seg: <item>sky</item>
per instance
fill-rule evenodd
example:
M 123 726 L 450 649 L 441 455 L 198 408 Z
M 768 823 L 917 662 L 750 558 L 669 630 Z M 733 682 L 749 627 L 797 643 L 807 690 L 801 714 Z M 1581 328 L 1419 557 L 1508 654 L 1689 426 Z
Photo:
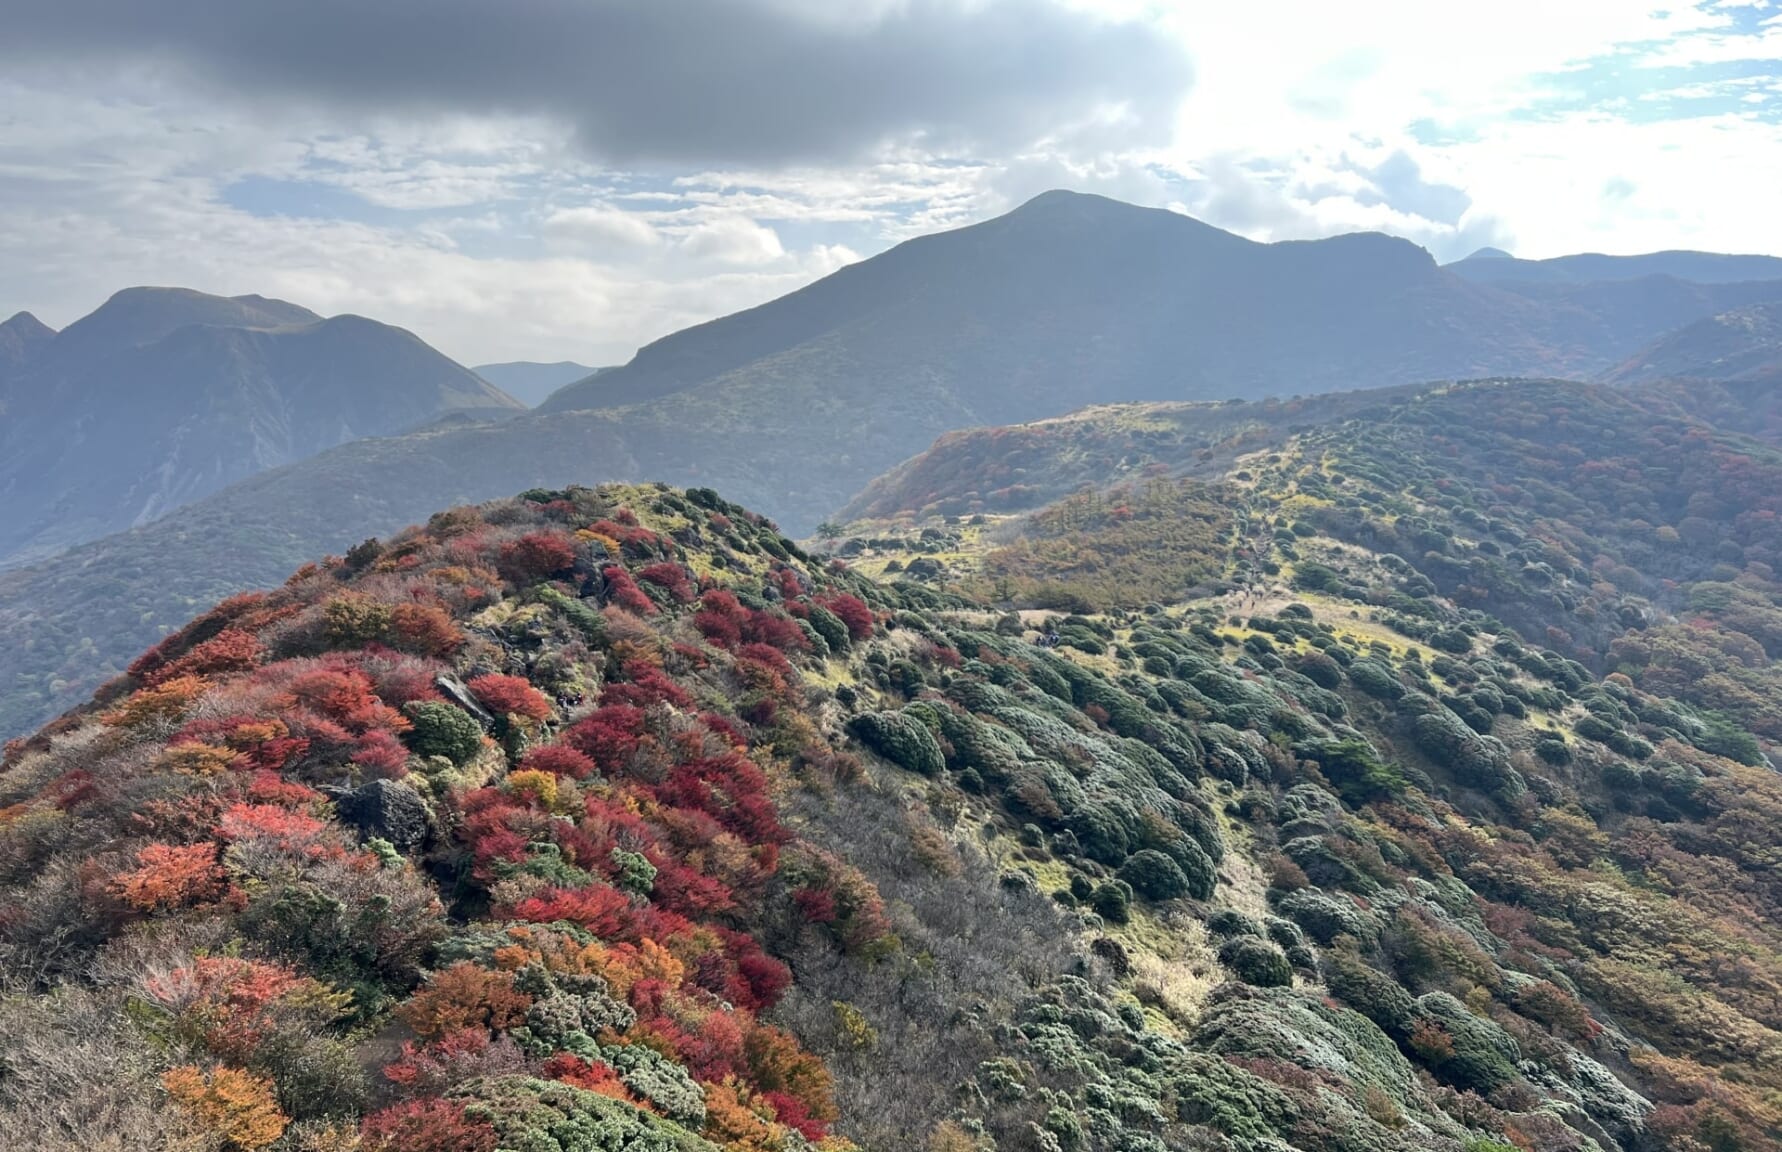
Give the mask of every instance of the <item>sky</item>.
M 1378 229 L 1413 239 L 1447 262 L 1488 244 L 1525 256 L 1686 248 L 1782 254 L 1782 214 L 1773 209 L 1782 161 L 1782 0 L 1277 0 L 1273 3 L 1140 0 L 311 0 L 296 5 L 197 0 L 8 0 L 0 54 L 0 318 L 22 309 L 59 328 L 135 283 L 279 296 L 327 314 L 354 312 L 404 326 L 465 364 L 518 359 L 621 363 L 641 345 L 685 326 L 766 301 L 914 235 L 986 219 L 1057 186 L 1173 209 L 1263 241 Z

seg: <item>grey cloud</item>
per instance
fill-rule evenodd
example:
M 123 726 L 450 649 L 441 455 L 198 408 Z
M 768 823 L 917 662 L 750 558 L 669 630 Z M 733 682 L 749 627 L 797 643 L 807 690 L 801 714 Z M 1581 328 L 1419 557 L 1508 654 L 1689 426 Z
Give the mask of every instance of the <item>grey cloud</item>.
M 926 148 L 1012 149 L 1042 139 L 1105 103 L 1123 103 L 1132 111 L 1123 129 L 1139 141 L 1167 138 L 1174 106 L 1190 81 L 1183 48 L 1144 24 L 1107 22 L 1044 0 L 905 0 L 864 17 L 767 0 L 307 0 L 271 3 L 237 0 L 24 0 L 10 5 L 0 58 L 22 67 L 145 62 L 208 85 L 231 100 L 297 100 L 364 111 L 541 114 L 565 118 L 591 154 L 609 162 L 781 163 L 855 156 L 888 139 L 920 139 Z
M 1370 179 L 1380 201 L 1397 210 L 1416 215 L 1433 222 L 1452 225 L 1458 223 L 1472 205 L 1472 198 L 1461 187 L 1426 181 L 1416 160 L 1403 150 L 1397 150 L 1373 168 L 1356 167 L 1352 169 Z

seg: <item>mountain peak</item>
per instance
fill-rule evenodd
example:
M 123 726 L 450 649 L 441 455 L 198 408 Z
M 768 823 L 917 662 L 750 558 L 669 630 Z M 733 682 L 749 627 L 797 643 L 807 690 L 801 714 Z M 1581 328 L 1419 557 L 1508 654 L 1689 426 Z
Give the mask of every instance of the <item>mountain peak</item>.
M 196 324 L 257 329 L 266 329 L 314 323 L 323 319 L 314 312 L 287 302 L 255 295 L 222 297 L 180 287 L 138 286 L 117 291 L 97 309 L 68 327 L 63 336 L 78 336 L 77 343 L 85 348 L 113 352 L 159 340 L 178 328 Z
M 25 366 L 42 349 L 54 341 L 55 331 L 28 312 L 22 311 L 0 324 L 0 374 L 8 374 Z
M 1463 259 L 1469 260 L 1492 259 L 1514 259 L 1511 253 L 1499 248 L 1487 246 L 1474 251 Z
M 0 325 L 0 333 L 5 333 L 19 339 L 37 340 L 55 336 L 55 330 L 42 322 L 29 311 L 19 311 Z

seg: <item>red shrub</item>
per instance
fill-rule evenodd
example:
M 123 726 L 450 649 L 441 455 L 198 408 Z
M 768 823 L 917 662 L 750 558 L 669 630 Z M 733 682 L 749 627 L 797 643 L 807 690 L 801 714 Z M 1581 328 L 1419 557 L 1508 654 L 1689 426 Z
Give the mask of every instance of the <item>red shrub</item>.
M 417 701 L 440 699 L 435 680 L 444 667 L 431 661 L 386 650 L 372 648 L 364 653 L 360 664 L 371 678 L 378 697 L 395 708 Z
M 717 610 L 707 608 L 695 613 L 694 623 L 704 637 L 715 646 L 728 649 L 734 648 L 741 642 L 742 620 Z M 711 597 L 706 597 L 708 604 Z
M 637 577 L 664 589 L 676 603 L 685 604 L 692 603 L 697 596 L 697 591 L 683 566 L 673 562 L 662 562 L 644 567 L 637 572 Z
M 524 585 L 554 576 L 572 567 L 575 563 L 576 551 L 573 538 L 560 531 L 541 531 L 528 534 L 503 544 L 499 551 L 499 563 L 503 576 L 516 585 Z
M 581 889 L 551 888 L 522 902 L 511 910 L 512 918 L 539 923 L 550 923 L 561 920 L 576 924 L 603 940 L 633 938 L 635 926 L 629 899 L 623 892 L 603 885 L 592 885 Z
M 367 1116 L 360 1127 L 365 1152 L 493 1152 L 497 1145 L 498 1135 L 489 1121 L 470 1117 L 460 1102 L 434 1098 L 396 1104 Z
M 602 702 L 633 704 L 638 707 L 647 707 L 654 704 L 665 703 L 680 709 L 690 708 L 693 702 L 691 695 L 658 667 L 635 659 L 626 663 L 621 671 L 628 683 L 610 684 L 602 693 Z
M 622 1099 L 630 1099 L 630 1094 L 624 1087 L 616 1071 L 605 1063 L 591 1060 L 566 1052 L 558 1052 L 547 1060 L 540 1070 L 545 1078 L 557 1080 L 587 1090 Z
M 388 731 L 379 729 L 367 732 L 355 741 L 350 757 L 351 761 L 374 775 L 394 779 L 406 774 L 407 749 L 395 735 Z
M 530 719 L 544 721 L 552 715 L 551 701 L 523 677 L 497 674 L 474 677 L 466 686 L 481 704 L 497 715 L 517 715 Z
M 520 761 L 519 769 L 526 771 L 542 771 L 579 780 L 592 775 L 596 770 L 596 762 L 587 755 L 566 744 L 555 744 L 535 747 L 529 750 Z
M 872 635 L 876 620 L 874 613 L 863 601 L 850 594 L 837 594 L 822 602 L 823 606 L 840 618 L 846 625 L 851 637 L 856 641 L 865 640 Z
M 364 673 L 337 659 L 316 664 L 291 676 L 286 682 L 285 691 L 276 703 L 280 709 L 305 708 L 329 718 L 339 720 L 377 703 L 370 678 Z
M 774 582 L 783 599 L 789 603 L 797 600 L 807 592 L 799 574 L 791 568 L 781 568 L 773 573 Z
M 392 640 L 402 650 L 425 656 L 447 657 L 463 645 L 463 636 L 447 611 L 438 605 L 403 602 L 392 609 L 390 628 Z
M 218 835 L 230 841 L 264 840 L 284 851 L 297 852 L 315 845 L 327 827 L 324 822 L 309 815 L 273 805 L 236 804 L 226 810 L 217 827 Z
M 789 617 L 772 611 L 756 611 L 751 614 L 748 626 L 744 630 L 744 638 L 755 643 L 765 644 L 784 651 L 804 651 L 810 645 L 798 623 Z
M 210 676 L 253 669 L 264 651 L 257 637 L 249 632 L 231 628 L 220 632 L 214 637 L 196 646 L 178 658 L 157 668 L 146 676 L 144 685 L 152 687 L 181 675 Z
M 622 769 L 638 746 L 644 732 L 645 716 L 642 708 L 626 703 L 607 703 L 569 729 L 563 738 L 571 747 L 589 757 L 602 772 L 612 773 Z
M 603 576 L 606 582 L 606 595 L 609 603 L 639 616 L 655 615 L 657 611 L 655 604 L 638 586 L 626 570 L 615 565 L 603 568 Z
M 816 924 L 829 924 L 837 919 L 837 911 L 834 896 L 829 892 L 815 888 L 806 887 L 793 891 L 792 898 L 795 906 L 806 921 Z
M 435 974 L 423 988 L 397 1010 L 398 1016 L 422 1036 L 435 1036 L 470 1029 L 502 1031 L 516 1026 L 523 1021 L 532 1003 L 531 997 L 517 990 L 511 973 L 490 970 L 469 962 L 459 962 Z
M 401 1056 L 383 1068 L 384 1078 L 415 1095 L 441 1094 L 466 1080 L 516 1071 L 523 1065 L 523 1055 L 507 1038 L 493 1043 L 487 1029 L 466 1029 L 444 1034 L 431 1043 L 404 1042 Z

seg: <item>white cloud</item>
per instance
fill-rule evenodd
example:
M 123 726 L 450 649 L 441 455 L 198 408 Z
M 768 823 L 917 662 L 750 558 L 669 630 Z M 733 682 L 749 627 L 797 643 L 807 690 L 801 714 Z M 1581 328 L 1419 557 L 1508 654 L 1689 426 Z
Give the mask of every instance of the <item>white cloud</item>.
M 680 241 L 680 250 L 696 260 L 707 260 L 726 265 L 758 265 L 776 262 L 786 255 L 776 230 L 741 216 L 725 216 L 695 225 L 684 233 Z
M 572 116 L 345 110 L 311 101 L 245 108 L 197 94 L 179 72 L 150 65 L 11 68 L 0 85 L 0 315 L 22 307 L 63 325 L 128 283 L 180 283 L 211 291 L 279 293 L 321 311 L 355 311 L 404 325 L 466 362 L 568 358 L 607 363 L 676 328 L 765 300 L 915 234 L 974 222 L 1057 185 L 1189 212 L 1263 240 L 1369 228 L 1389 229 L 1450 258 L 1488 242 L 1528 255 L 1686 247 L 1782 252 L 1782 220 L 1767 203 L 1782 160 L 1782 131 L 1771 112 L 1782 86 L 1782 19 L 1752 5 L 1704 0 L 1507 0 L 1458 24 L 1453 6 L 1406 0 L 1220 6 L 1148 0 L 1064 0 L 1066 6 L 1150 22 L 1192 58 L 1195 79 L 1166 134 L 1133 133 L 1129 101 L 1090 84 L 1042 125 L 988 145 L 943 132 L 892 134 L 890 143 L 785 161 L 768 145 L 752 163 L 698 157 L 634 172 L 602 166 L 587 156 Z M 815 0 L 755 0 L 839 37 L 886 20 L 908 7 L 900 0 L 841 6 Z M 975 87 L 974 117 L 996 112 L 999 93 Z M 1684 118 L 1673 102 L 1711 110 Z
M 642 214 L 601 204 L 555 210 L 545 218 L 544 225 L 547 235 L 584 244 L 597 251 L 652 248 L 662 241 L 660 233 Z

